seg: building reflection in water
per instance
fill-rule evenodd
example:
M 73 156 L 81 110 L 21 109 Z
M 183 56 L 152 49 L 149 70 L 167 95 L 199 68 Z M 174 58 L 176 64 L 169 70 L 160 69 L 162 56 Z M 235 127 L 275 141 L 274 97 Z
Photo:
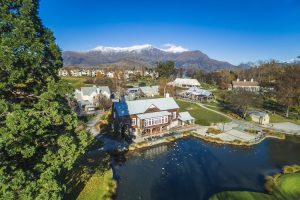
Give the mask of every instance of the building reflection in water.
M 168 148 L 168 145 L 161 145 L 159 146 L 153 147 L 150 149 L 145 150 L 142 154 L 142 156 L 146 159 L 152 159 L 156 156 L 161 154 L 167 152 Z

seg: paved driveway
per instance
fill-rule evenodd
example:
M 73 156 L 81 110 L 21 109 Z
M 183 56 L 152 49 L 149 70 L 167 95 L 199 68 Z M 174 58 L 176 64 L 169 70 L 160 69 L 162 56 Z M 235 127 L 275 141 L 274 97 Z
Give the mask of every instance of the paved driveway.
M 291 133 L 300 135 L 300 125 L 295 124 L 290 122 L 285 122 L 283 123 L 273 123 L 271 127 L 271 128 L 283 131 L 287 133 Z
M 86 127 L 87 131 L 89 131 L 93 136 L 97 136 L 99 133 L 99 132 L 95 127 L 96 123 L 99 122 L 99 121 L 103 114 L 101 111 L 98 111 L 96 114 L 96 116 L 88 122 L 87 121 Z

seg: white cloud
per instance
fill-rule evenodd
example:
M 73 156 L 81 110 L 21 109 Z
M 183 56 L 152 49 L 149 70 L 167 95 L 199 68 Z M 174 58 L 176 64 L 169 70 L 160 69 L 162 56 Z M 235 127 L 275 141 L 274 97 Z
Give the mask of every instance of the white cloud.
M 188 51 L 189 50 L 181 46 L 179 46 L 172 44 L 165 44 L 161 50 L 168 52 L 177 53 Z

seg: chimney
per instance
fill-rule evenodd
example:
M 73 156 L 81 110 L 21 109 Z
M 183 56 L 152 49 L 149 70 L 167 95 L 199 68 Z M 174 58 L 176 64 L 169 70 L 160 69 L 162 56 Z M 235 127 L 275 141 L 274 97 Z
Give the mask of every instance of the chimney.
M 244 79 L 244 82 L 246 82 L 246 79 Z
M 241 79 L 237 78 L 237 82 L 241 81 L 239 80 Z
M 251 82 L 255 81 L 253 80 L 255 79 L 251 78 Z
M 169 98 L 170 97 L 169 93 L 166 93 L 165 96 L 165 98 Z

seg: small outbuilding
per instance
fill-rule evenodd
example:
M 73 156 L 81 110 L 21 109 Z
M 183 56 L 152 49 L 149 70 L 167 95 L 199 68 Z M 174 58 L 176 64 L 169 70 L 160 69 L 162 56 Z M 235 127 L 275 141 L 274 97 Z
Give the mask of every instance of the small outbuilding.
M 180 125 L 184 126 L 185 125 L 190 125 L 195 123 L 195 118 L 191 116 L 189 112 L 180 112 L 179 114 L 179 118 L 178 118 L 180 122 Z
M 265 125 L 270 123 L 270 118 L 268 114 L 264 112 L 260 112 L 257 111 L 253 112 L 252 112 L 248 115 L 250 116 L 252 121 L 260 124 Z

